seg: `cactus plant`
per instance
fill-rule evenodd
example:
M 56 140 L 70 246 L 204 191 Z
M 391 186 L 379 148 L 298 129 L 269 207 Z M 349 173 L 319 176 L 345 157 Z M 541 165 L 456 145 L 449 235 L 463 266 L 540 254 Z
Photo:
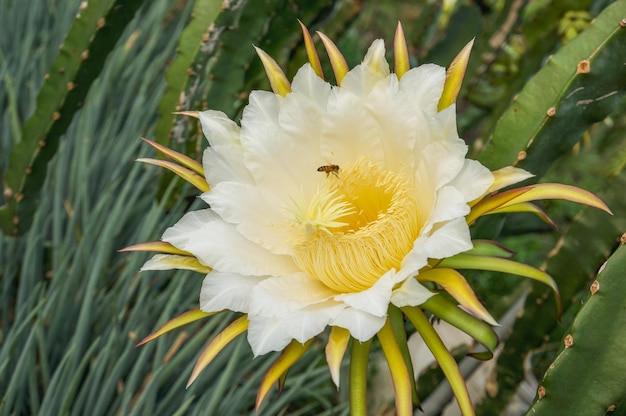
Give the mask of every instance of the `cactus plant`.
M 620 101 L 626 90 L 626 70 L 623 64 L 626 59 L 626 2 L 618 1 L 605 9 L 585 31 L 548 60 L 547 64 L 525 87 L 498 123 L 491 139 L 478 159 L 487 166 L 493 168 L 513 163 L 539 176 L 543 174 L 554 160 L 572 147 L 589 126 L 610 114 Z
M 622 244 L 600 269 L 596 278 L 589 288 L 590 294 L 563 339 L 561 348 L 556 359 L 550 366 L 539 386 L 536 401 L 526 414 L 530 415 L 581 414 L 592 416 L 610 413 L 626 396 L 626 339 L 626 308 L 623 295 L 626 290 L 626 280 L 623 275 L 626 268 L 626 232 L 622 237 Z
M 23 126 L 21 141 L 12 150 L 8 167 L 4 175 L 4 205 L 0 207 L 0 225 L 6 234 L 22 234 L 29 229 L 38 201 L 38 194 L 46 176 L 48 162 L 55 154 L 60 137 L 65 133 L 75 114 L 80 108 L 92 82 L 96 79 L 102 68 L 108 53 L 112 50 L 128 22 L 132 19 L 144 0 L 120 1 L 107 0 L 86 2 L 82 3 L 74 24 L 67 36 L 40 92 L 36 111 Z

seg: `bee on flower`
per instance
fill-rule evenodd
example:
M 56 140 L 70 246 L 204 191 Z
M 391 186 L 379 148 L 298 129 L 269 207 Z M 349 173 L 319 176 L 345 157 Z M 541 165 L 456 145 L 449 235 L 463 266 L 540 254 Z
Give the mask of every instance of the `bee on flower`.
M 327 176 L 332 173 L 333 174 L 338 177 L 339 167 L 338 165 L 331 164 L 329 165 L 324 165 L 317 168 L 317 171 L 326 173 L 326 177 Z
M 139 244 L 127 250 L 160 251 L 141 270 L 176 268 L 193 269 L 206 275 L 199 296 L 199 308 L 175 318 L 143 340 L 141 345 L 179 326 L 229 309 L 243 314 L 206 346 L 190 378 L 190 384 L 230 340 L 245 332 L 254 355 L 284 351 L 258 388 L 257 408 L 271 388 L 304 353 L 315 337 L 329 330 L 326 357 L 333 382 L 340 385 L 339 366 L 351 342 L 351 408 L 354 415 L 365 415 L 365 378 L 370 341 L 377 338 L 389 363 L 396 393 L 397 415 L 412 415 L 415 384 L 397 323 L 408 317 L 440 363 L 464 415 L 475 414 L 457 365 L 428 320 L 427 312 L 473 333 L 472 328 L 487 327 L 479 341 L 492 351 L 498 341 L 488 327 L 496 323 L 457 269 L 483 269 L 509 272 L 543 282 L 557 291 L 555 283 L 544 271 L 510 260 L 507 253 L 498 254 L 496 243 L 472 241 L 469 227 L 479 216 L 501 212 L 528 211 L 544 215 L 530 200 L 558 197 L 609 210 L 598 198 L 577 188 L 555 184 L 532 185 L 507 191 L 501 189 L 532 177 L 524 170 L 508 167 L 493 172 L 467 156 L 468 147 L 457 133 L 455 103 L 472 44 L 462 50 L 448 70 L 431 63 L 410 69 L 406 42 L 399 24 L 394 43 L 395 67 L 391 72 L 382 39 L 374 41 L 361 64 L 350 70 L 340 52 L 327 36 L 319 34 L 330 58 L 337 85 L 326 82 L 309 32 L 302 26 L 309 61 L 290 82 L 273 59 L 257 48 L 273 91 L 252 91 L 239 126 L 219 111 L 186 112 L 199 119 L 209 144 L 200 163 L 155 143 L 149 142 L 176 163 L 150 159 L 142 160 L 171 169 L 198 188 L 209 208 L 191 212 L 164 232 L 161 242 Z M 341 181 L 320 181 L 315 171 L 338 176 L 341 167 Z M 457 303 L 437 294 L 435 286 L 447 291 Z M 489 256 L 483 254 L 485 244 L 494 249 Z M 319 166 L 319 160 L 333 160 L 333 164 Z M 475 356 L 489 359 L 489 351 Z

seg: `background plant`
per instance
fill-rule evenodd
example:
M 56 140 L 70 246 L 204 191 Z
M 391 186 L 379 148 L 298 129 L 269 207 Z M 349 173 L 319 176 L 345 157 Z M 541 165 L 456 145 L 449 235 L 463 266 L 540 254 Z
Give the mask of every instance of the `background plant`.
M 518 319 L 497 363 L 497 393 L 480 404 L 477 414 L 500 414 L 524 375 L 523 358 L 531 351 L 532 370 L 540 380 L 558 346 L 600 264 L 611 254 L 625 228 L 626 104 L 623 97 L 626 80 L 626 28 L 618 26 L 626 14 L 626 0 L 504 1 L 310 1 L 91 1 L 85 10 L 79 1 L 3 1 L 0 17 L 0 113 L 0 174 L 4 187 L 0 203 L 0 278 L 0 414 L 253 414 L 257 383 L 275 357 L 252 358 L 244 338 L 232 343 L 188 390 L 184 388 L 199 350 L 209 337 L 228 323 L 216 320 L 184 330 L 136 350 L 132 346 L 161 322 L 196 305 L 200 280 L 184 272 L 136 275 L 146 256 L 115 251 L 136 242 L 154 240 L 195 201 L 194 191 L 151 168 L 132 162 L 150 151 L 137 137 L 147 136 L 198 158 L 203 145 L 196 123 L 170 113 L 177 110 L 213 108 L 237 117 L 251 89 L 269 89 L 251 44 L 261 47 L 287 68 L 289 78 L 306 59 L 296 19 L 333 37 L 353 67 L 374 38 L 392 39 L 397 19 L 402 21 L 414 60 L 446 65 L 470 38 L 477 38 L 459 102 L 459 128 L 479 159 L 491 169 L 515 163 L 538 174 L 538 180 L 576 184 L 600 195 L 614 211 L 613 217 L 560 202 L 543 206 L 560 227 L 558 232 L 527 214 L 480 220 L 472 237 L 496 238 L 517 250 L 519 260 L 546 267 L 558 282 L 567 311 L 560 325 L 546 289 L 504 275 L 467 274 L 494 316 L 502 315 L 521 294 L 530 291 L 523 315 Z M 281 396 L 261 407 L 261 414 L 343 414 L 348 409 L 344 392 L 337 392 L 314 350 L 296 365 Z M 616 298 L 609 319 L 618 320 L 626 311 Z M 618 412 L 626 387 L 616 384 L 614 399 Z M 588 59 L 591 72 L 576 74 L 576 64 Z M 623 254 L 612 261 L 624 266 Z M 614 342 L 603 347 L 615 353 Z M 519 123 L 520 110 L 527 118 Z

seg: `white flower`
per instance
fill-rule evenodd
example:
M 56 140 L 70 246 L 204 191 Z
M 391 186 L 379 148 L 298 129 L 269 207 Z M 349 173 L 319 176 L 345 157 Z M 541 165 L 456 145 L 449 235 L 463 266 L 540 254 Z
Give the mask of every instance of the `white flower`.
M 494 182 L 491 172 L 476 161 L 466 159 L 467 147 L 457 134 L 454 104 L 439 112 L 437 106 L 443 91 L 446 70 L 436 65 L 423 65 L 405 72 L 400 80 L 389 69 L 382 40 L 374 41 L 362 63 L 347 73 L 338 87 L 321 80 L 308 63 L 299 70 L 286 96 L 262 91 L 253 91 L 239 126 L 220 112 L 208 111 L 199 114 L 209 145 L 203 156 L 204 175 L 211 189 L 201 196 L 211 208 L 189 213 L 164 233 L 162 240 L 195 256 L 202 264 L 211 268 L 203 283 L 200 298 L 201 310 L 211 312 L 226 309 L 247 313 L 249 322 L 248 339 L 255 355 L 283 349 L 292 339 L 303 343 L 331 326 L 345 327 L 355 339 L 370 340 L 384 325 L 389 304 L 419 306 L 433 294 L 414 279 L 430 260 L 446 258 L 472 248 L 466 216 L 470 211 L 468 203 L 484 194 Z

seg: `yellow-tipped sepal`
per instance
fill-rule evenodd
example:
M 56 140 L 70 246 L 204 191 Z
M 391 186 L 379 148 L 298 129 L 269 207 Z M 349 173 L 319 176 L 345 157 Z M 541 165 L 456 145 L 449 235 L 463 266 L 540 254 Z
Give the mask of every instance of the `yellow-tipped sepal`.
M 261 49 L 257 47 L 254 47 L 264 67 L 267 76 L 270 82 L 271 87 L 274 93 L 283 97 L 291 91 L 291 85 L 284 73 L 276 61 L 269 55 Z
M 345 76 L 349 71 L 348 65 L 344 57 L 332 40 L 322 33 L 321 32 L 317 32 L 321 39 L 329 57 L 333 71 L 335 75 L 336 81 L 338 86 L 340 86 L 342 81 Z
M 302 30 L 305 48 L 309 62 L 316 75 L 322 79 L 324 78 L 320 61 L 319 56 L 316 50 L 310 33 L 304 24 L 299 20 L 298 21 Z
M 454 59 L 447 70 L 443 93 L 438 104 L 438 112 L 446 108 L 455 102 L 461 87 L 466 70 L 474 40 L 472 39 L 458 54 Z
M 389 317 L 377 335 L 389 366 L 395 392 L 396 412 L 397 416 L 410 416 L 413 412 L 413 390 L 411 380 L 412 375 L 408 371 L 405 359 L 400 348 Z
M 218 334 L 205 348 L 198 359 L 186 386 L 188 387 L 194 382 L 206 366 L 208 366 L 215 356 L 236 337 L 247 330 L 249 322 L 246 314 L 233 322 Z
M 400 22 L 399 21 L 395 32 L 394 43 L 394 71 L 399 80 L 410 68 L 408 49 L 404 33 Z
M 348 330 L 340 327 L 332 327 L 325 350 L 326 359 L 331 376 L 331 378 L 336 386 L 339 388 L 340 378 L 340 370 L 342 361 L 350 338 L 350 334 Z
M 217 313 L 215 312 L 210 313 L 202 311 L 198 308 L 184 313 L 170 320 L 146 337 L 135 346 L 138 347 L 147 343 L 177 328 L 208 317 Z
M 257 395 L 256 406 L 257 413 L 262 403 L 266 397 L 272 386 L 276 382 L 286 373 L 297 360 L 303 356 L 311 344 L 313 339 L 311 339 L 304 344 L 302 344 L 294 340 L 284 349 L 281 355 L 272 366 L 265 375 L 261 383 Z

